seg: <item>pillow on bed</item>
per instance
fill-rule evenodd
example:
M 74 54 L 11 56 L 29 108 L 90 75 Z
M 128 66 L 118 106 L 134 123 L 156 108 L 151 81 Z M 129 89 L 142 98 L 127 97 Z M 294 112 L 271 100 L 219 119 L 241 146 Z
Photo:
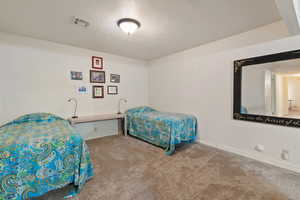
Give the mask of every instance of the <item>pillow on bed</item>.
M 156 110 L 150 107 L 146 106 L 141 106 L 143 107 L 138 107 L 127 110 L 126 113 L 138 113 L 151 112 L 156 111 Z
M 52 122 L 58 120 L 64 120 L 64 119 L 55 115 L 48 113 L 34 113 L 30 114 L 24 115 L 12 121 L 11 123 L 21 123 L 34 121 L 35 122 L 43 122 L 47 121 L 48 122 Z

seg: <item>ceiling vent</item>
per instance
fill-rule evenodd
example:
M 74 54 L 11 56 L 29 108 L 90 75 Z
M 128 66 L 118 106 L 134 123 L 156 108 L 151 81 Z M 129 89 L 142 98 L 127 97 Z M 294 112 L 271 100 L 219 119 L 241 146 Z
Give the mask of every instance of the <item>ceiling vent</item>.
M 90 24 L 88 21 L 78 18 L 75 17 L 73 20 L 73 22 L 76 26 L 77 25 L 87 28 Z

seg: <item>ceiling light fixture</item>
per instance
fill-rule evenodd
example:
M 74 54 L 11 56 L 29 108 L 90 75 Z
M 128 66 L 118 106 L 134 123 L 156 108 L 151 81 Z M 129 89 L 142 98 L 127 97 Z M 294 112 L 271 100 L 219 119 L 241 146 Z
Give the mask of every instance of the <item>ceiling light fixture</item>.
M 124 18 L 120 19 L 117 23 L 117 24 L 120 28 L 123 31 L 129 35 L 133 33 L 139 28 L 141 27 L 141 23 L 138 21 L 134 19 L 130 18 Z

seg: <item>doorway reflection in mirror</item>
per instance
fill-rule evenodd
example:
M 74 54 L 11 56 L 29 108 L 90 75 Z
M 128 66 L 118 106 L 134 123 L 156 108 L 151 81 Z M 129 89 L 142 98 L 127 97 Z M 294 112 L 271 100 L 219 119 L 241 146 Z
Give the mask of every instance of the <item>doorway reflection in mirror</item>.
M 300 59 L 289 60 L 255 65 L 244 67 L 242 71 L 242 92 L 241 113 L 248 114 L 264 115 L 291 118 L 300 118 Z

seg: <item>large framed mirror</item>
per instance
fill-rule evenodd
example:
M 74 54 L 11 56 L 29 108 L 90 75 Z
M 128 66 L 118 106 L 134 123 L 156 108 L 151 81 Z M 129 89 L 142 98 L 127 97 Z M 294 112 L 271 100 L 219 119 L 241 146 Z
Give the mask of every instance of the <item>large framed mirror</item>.
M 286 52 L 250 58 L 234 61 L 234 104 L 233 119 L 242 120 L 294 127 L 300 127 L 300 50 Z

